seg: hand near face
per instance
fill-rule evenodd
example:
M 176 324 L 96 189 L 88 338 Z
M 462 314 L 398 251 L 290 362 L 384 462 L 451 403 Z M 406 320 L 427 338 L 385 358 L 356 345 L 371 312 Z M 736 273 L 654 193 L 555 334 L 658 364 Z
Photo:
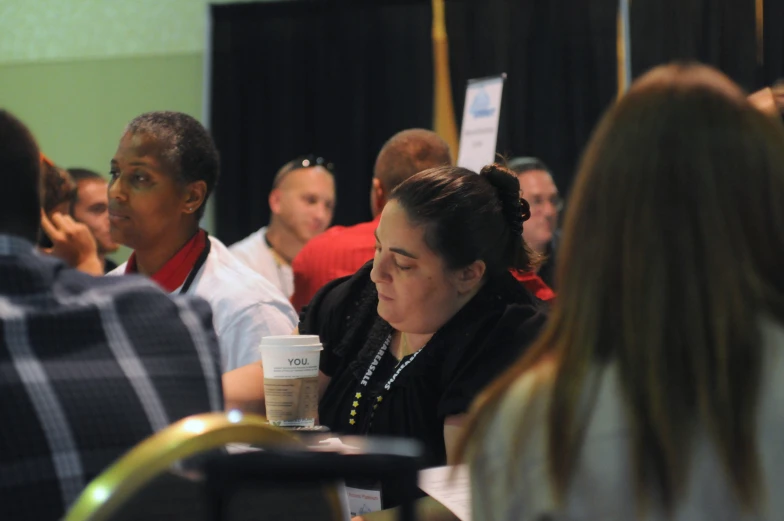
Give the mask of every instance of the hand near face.
M 56 212 L 52 213 L 51 221 L 42 210 L 41 217 L 41 225 L 43 230 L 51 240 L 54 246 L 46 252 L 59 258 L 72 267 L 89 274 L 96 275 L 103 275 L 103 266 L 97 254 L 97 245 L 90 230 L 83 224 L 75 222 L 70 216 Z
M 769 86 L 752 94 L 748 98 L 749 102 L 759 110 L 767 115 L 774 116 L 778 115 L 779 109 L 773 91 Z

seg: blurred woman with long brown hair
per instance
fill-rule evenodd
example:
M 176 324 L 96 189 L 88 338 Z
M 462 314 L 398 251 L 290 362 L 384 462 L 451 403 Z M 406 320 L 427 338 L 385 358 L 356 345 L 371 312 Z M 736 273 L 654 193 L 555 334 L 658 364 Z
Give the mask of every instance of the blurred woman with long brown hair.
M 587 149 L 572 192 L 557 269 L 559 295 L 544 333 L 524 357 L 486 391 L 475 405 L 465 447 L 472 469 L 474 520 L 561 519 L 768 519 L 784 516 L 784 392 L 784 126 L 752 108 L 739 88 L 721 73 L 700 65 L 670 65 L 648 72 L 604 117 Z

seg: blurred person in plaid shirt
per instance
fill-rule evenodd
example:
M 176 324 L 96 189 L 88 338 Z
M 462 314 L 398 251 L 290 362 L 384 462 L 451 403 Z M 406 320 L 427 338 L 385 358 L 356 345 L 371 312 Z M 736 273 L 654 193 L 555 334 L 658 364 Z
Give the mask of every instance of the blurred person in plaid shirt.
M 134 445 L 173 422 L 193 414 L 223 409 L 218 346 L 212 326 L 212 314 L 206 302 L 194 297 L 169 297 L 154 283 L 141 277 L 94 277 L 70 268 L 57 258 L 36 253 L 34 246 L 41 220 L 40 159 L 36 143 L 25 126 L 6 111 L 0 110 L 0 173 L 3 189 L 0 193 L 0 422 L 0 519 L 60 519 L 88 482 Z

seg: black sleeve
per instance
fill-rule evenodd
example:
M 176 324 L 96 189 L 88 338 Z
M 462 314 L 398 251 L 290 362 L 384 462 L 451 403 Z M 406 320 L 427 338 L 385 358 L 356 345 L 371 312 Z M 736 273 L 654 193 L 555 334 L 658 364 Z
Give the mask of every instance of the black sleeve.
M 308 305 L 300 313 L 299 334 L 318 335 L 324 348 L 320 357 L 320 370 L 326 375 L 332 377 L 339 362 L 339 357 L 335 355 L 334 350 L 341 337 L 343 321 L 339 318 L 344 315 L 344 310 L 350 300 L 351 280 L 353 276 L 348 276 L 331 281 L 319 290 Z
M 483 339 L 480 344 L 469 342 L 468 348 L 463 350 L 454 360 L 445 364 L 444 371 L 445 388 L 438 406 L 439 419 L 467 412 L 472 402 L 485 387 L 500 375 L 518 359 L 537 336 L 547 316 L 539 308 L 526 304 L 510 304 L 498 321 L 494 321 L 476 333 L 473 337 Z

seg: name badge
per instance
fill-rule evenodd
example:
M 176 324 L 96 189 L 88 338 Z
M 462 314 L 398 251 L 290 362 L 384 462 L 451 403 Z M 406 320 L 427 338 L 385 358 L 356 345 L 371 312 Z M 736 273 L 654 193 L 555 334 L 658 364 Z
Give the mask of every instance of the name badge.
M 373 489 L 356 488 L 346 486 L 346 490 L 349 508 L 352 517 L 382 510 L 382 506 L 381 491 Z

